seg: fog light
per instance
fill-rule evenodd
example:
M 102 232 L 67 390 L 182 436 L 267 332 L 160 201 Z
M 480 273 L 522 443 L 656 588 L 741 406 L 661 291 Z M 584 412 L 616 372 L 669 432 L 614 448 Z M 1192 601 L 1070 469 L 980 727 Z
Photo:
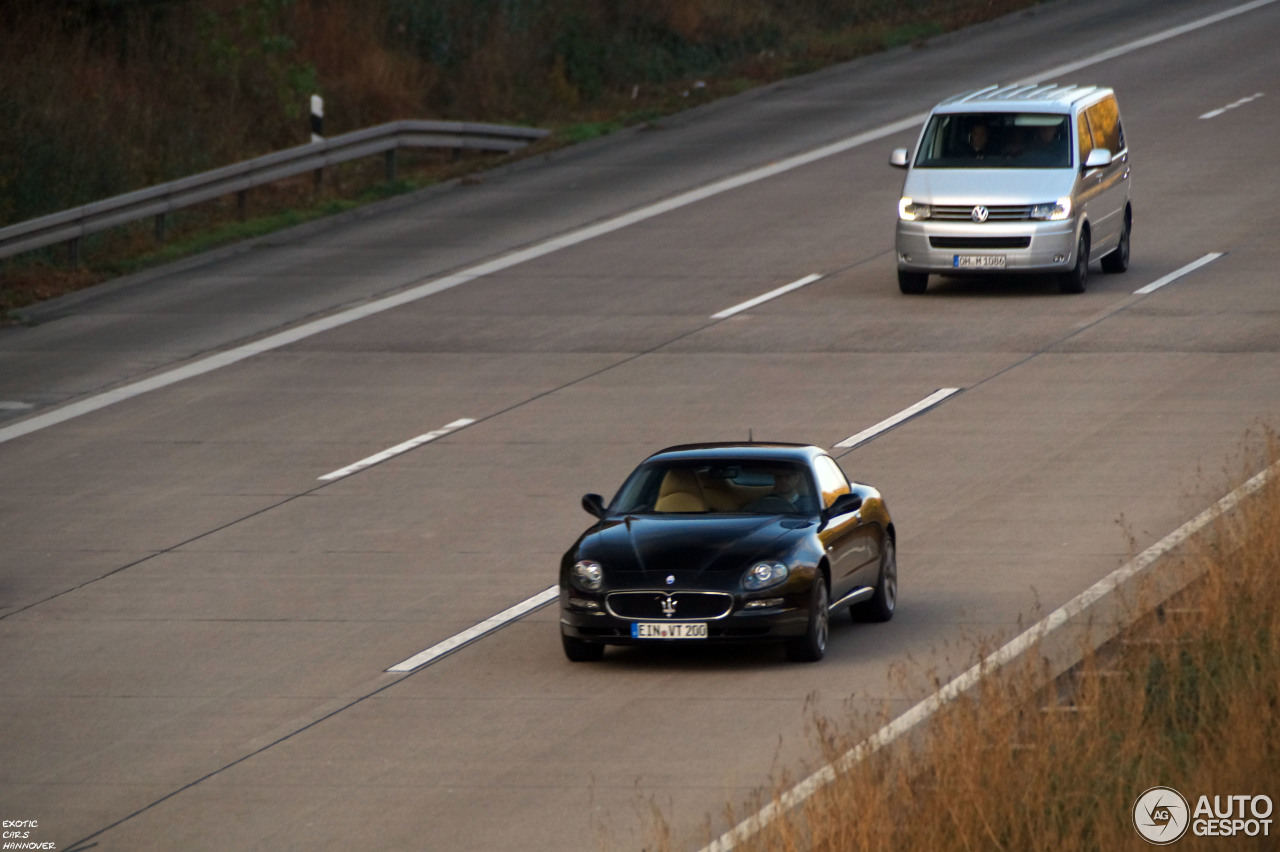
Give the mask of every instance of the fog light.
M 594 601 L 571 597 L 567 600 L 570 606 L 587 610 L 600 610 L 600 605 L 598 602 Z
M 899 260 L 904 263 L 912 263 L 912 255 L 903 253 L 899 255 Z
M 1053 259 L 1055 263 L 1061 263 L 1065 261 L 1065 256 L 1061 254 L 1056 254 Z
M 771 598 L 755 600 L 747 602 L 744 609 L 760 609 L 776 607 L 782 605 L 785 599 L 779 597 L 777 598 Z

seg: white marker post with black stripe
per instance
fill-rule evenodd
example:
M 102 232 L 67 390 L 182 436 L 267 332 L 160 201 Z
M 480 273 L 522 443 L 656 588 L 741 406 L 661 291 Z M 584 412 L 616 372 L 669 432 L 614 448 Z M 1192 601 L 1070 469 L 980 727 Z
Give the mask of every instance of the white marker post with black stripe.
M 310 118 L 311 144 L 323 142 L 323 98 L 317 94 L 313 94 L 310 99 Z M 317 168 L 314 173 L 313 191 L 318 193 L 322 187 L 323 179 L 323 168 Z
M 323 141 L 323 98 L 317 94 L 313 94 L 310 99 L 310 119 L 311 141 L 313 143 Z

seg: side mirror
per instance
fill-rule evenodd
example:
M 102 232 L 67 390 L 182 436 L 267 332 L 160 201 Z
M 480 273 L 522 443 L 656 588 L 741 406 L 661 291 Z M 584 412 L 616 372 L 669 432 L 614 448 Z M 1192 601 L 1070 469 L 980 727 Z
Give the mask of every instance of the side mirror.
M 862 497 L 855 493 L 845 493 L 836 498 L 832 505 L 824 510 L 823 517 L 825 521 L 837 516 L 858 510 L 861 506 L 863 502 Z
M 890 165 L 899 168 L 908 168 L 909 152 L 906 148 L 899 148 L 892 151 L 889 161 Z
M 1103 148 L 1095 148 L 1090 152 L 1085 161 L 1084 168 L 1086 171 L 1111 165 L 1113 158 L 1110 150 Z
M 581 503 L 583 509 L 592 515 L 603 520 L 607 513 L 601 495 L 593 493 L 589 493 L 583 496 Z

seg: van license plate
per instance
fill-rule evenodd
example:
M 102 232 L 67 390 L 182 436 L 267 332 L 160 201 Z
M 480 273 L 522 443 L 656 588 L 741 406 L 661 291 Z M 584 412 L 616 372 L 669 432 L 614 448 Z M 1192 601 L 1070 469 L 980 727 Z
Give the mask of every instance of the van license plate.
M 954 255 L 953 260 L 953 267 L 963 269 L 986 269 L 990 268 L 1001 269 L 1006 268 L 1006 256 L 984 255 Z
M 707 623 L 653 622 L 638 622 L 631 625 L 632 638 L 645 639 L 706 639 L 708 636 Z

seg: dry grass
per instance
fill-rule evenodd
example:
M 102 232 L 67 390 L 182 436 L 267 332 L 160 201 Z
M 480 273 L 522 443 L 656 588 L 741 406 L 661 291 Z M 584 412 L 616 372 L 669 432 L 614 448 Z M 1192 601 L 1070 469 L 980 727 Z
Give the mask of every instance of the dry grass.
M 1152 786 L 1175 787 L 1195 806 L 1199 795 L 1276 795 L 1280 790 L 1280 523 L 1280 476 L 1272 476 L 1260 492 L 1200 533 L 1176 558 L 1200 578 L 1048 686 L 1038 663 L 1026 663 L 985 679 L 975 693 L 946 705 L 916 735 L 852 763 L 800 807 L 783 813 L 737 850 L 901 850 L 1102 850 L 1145 847 L 1129 817 L 1138 795 Z M 826 763 L 836 765 L 876 727 L 869 719 L 845 725 L 819 719 L 815 726 Z M 1280 845 L 1280 818 L 1274 818 L 1269 837 L 1198 837 L 1190 830 L 1176 845 L 1181 849 L 1273 849 Z M 653 849 L 683 848 L 659 818 Z M 1269 439 L 1268 467 L 1280 460 L 1276 439 Z M 791 786 L 784 780 L 771 800 L 778 802 Z

